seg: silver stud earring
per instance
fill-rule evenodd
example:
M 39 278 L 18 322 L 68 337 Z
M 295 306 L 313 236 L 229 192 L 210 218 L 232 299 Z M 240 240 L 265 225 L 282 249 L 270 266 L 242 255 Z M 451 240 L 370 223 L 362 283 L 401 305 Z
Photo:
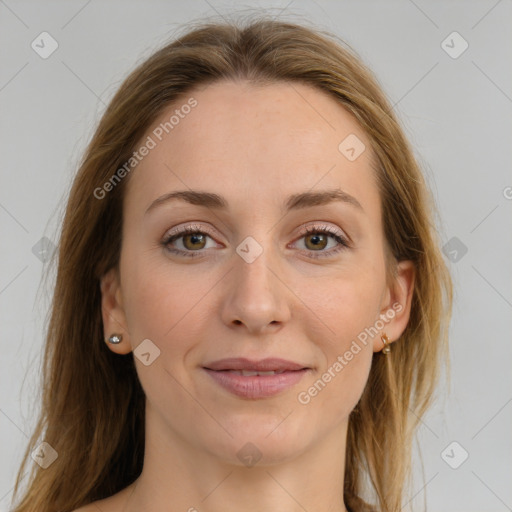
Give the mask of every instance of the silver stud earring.
M 108 342 L 113 344 L 117 344 L 121 342 L 122 340 L 122 335 L 120 334 L 113 334 L 108 338 Z

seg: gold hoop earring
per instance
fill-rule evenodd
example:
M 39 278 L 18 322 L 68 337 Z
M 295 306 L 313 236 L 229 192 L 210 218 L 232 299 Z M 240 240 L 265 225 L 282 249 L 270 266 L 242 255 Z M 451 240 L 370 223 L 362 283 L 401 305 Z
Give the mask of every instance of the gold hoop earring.
M 388 354 L 389 354 L 391 349 L 389 344 L 390 342 L 386 334 L 384 332 L 381 336 L 381 339 L 384 345 L 384 347 L 382 350 L 383 353 L 387 355 Z

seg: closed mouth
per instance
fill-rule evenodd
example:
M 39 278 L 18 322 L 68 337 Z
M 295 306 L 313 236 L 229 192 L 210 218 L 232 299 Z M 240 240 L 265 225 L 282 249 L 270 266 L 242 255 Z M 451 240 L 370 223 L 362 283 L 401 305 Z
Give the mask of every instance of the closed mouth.
M 286 370 L 264 371 L 241 370 L 240 370 L 214 370 L 212 371 L 227 372 L 243 376 L 266 376 L 280 374 L 290 371 L 298 371 L 296 370 Z

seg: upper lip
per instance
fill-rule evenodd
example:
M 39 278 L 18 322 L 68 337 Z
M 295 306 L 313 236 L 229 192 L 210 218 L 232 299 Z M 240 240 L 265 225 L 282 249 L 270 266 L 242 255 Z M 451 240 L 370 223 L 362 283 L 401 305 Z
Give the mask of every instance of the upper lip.
M 218 360 L 204 365 L 205 368 L 217 371 L 228 370 L 266 371 L 293 371 L 305 369 L 309 368 L 304 365 L 290 361 L 278 358 L 266 358 L 258 361 L 245 358 L 225 358 L 227 359 Z

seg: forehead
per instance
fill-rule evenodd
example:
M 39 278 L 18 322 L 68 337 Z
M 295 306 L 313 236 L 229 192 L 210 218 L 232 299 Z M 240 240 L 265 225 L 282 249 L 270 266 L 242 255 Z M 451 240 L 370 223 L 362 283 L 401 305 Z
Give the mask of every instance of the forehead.
M 220 81 L 209 85 L 193 89 L 164 110 L 151 126 L 142 140 L 152 139 L 154 146 L 138 165 L 131 176 L 126 200 L 130 203 L 149 203 L 160 195 L 173 190 L 193 189 L 213 192 L 239 200 L 241 205 L 247 204 L 247 199 L 257 197 L 280 206 L 281 196 L 308 190 L 339 188 L 357 197 L 362 204 L 379 199 L 371 165 L 373 157 L 369 139 L 352 115 L 326 93 L 308 85 L 285 82 L 257 85 L 247 82 Z M 347 158 L 345 151 L 351 147 L 361 153 L 355 160 Z

